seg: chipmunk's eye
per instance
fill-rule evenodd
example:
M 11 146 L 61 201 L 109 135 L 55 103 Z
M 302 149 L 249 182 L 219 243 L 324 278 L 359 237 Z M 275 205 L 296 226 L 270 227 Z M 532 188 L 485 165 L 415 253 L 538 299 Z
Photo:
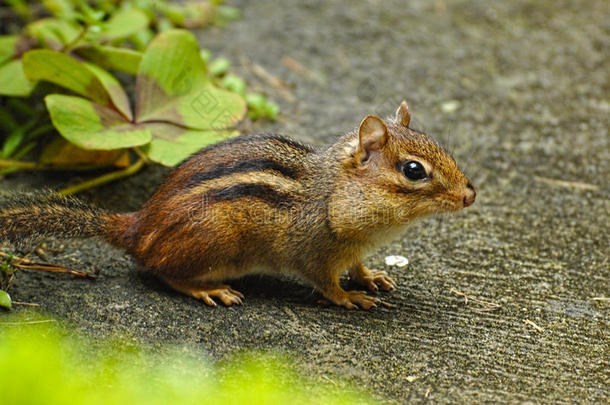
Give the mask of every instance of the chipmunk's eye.
M 403 174 L 410 180 L 415 181 L 421 180 L 427 178 L 427 174 L 422 164 L 416 161 L 411 160 L 404 163 L 402 169 Z

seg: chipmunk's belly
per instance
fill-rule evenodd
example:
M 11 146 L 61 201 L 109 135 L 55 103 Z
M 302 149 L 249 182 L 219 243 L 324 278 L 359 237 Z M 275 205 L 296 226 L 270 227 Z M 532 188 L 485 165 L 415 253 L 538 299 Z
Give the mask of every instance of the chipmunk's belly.
M 252 264 L 254 265 L 239 266 L 239 267 L 223 265 L 209 268 L 204 272 L 195 278 L 204 281 L 220 281 L 240 278 L 249 275 L 261 274 L 270 275 L 287 275 L 291 276 L 295 273 L 286 267 L 274 267 L 266 265 Z

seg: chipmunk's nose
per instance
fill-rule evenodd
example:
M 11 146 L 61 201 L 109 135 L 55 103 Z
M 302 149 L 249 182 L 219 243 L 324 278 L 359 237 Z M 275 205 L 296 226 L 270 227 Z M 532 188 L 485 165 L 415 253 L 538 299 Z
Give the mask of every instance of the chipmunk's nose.
M 470 182 L 468 182 L 464 195 L 463 199 L 463 203 L 464 207 L 467 207 L 473 204 L 475 200 L 476 194 L 476 192 L 473 186 Z

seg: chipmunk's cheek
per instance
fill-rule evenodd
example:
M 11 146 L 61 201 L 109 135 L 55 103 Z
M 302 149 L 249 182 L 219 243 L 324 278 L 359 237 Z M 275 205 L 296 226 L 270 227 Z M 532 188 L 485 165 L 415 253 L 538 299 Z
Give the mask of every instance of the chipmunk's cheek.
M 446 195 L 436 199 L 438 205 L 437 212 L 449 212 L 456 211 L 462 208 L 462 203 L 461 199 L 457 196 L 450 195 Z

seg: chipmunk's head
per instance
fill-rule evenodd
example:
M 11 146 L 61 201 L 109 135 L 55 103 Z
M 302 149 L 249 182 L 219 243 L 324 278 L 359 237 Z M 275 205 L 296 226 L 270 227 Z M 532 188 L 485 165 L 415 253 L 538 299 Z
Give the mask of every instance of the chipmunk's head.
M 395 118 L 386 122 L 376 116 L 368 116 L 362 121 L 358 130 L 357 147 L 356 140 L 350 145 L 355 152 L 350 153 L 349 176 L 363 186 L 360 192 L 370 197 L 367 202 L 376 206 L 375 210 L 379 212 L 384 211 L 390 222 L 397 224 L 406 222 L 417 217 L 433 213 L 455 211 L 474 204 L 476 193 L 470 181 L 458 167 L 454 159 L 444 149 L 428 136 L 409 128 L 410 114 L 406 102 L 402 101 L 398 109 Z

